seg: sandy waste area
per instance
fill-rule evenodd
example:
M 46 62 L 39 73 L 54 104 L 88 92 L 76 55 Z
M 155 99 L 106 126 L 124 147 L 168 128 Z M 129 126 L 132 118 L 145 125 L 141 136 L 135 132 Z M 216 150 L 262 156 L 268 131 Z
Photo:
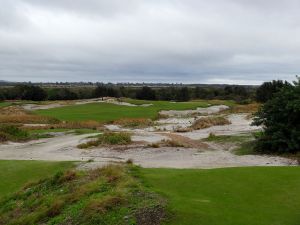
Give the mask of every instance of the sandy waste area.
M 260 127 L 251 126 L 251 121 L 247 114 L 235 114 L 223 115 L 232 123 L 228 125 L 216 126 L 198 130 L 192 130 L 185 132 L 175 132 L 179 129 L 185 129 L 191 126 L 196 119 L 209 116 L 217 113 L 222 115 L 222 111 L 229 107 L 221 105 L 204 108 L 199 108 L 195 110 L 175 111 L 160 111 L 168 118 L 157 120 L 153 126 L 141 129 L 125 129 L 117 125 L 107 125 L 106 128 L 112 131 L 126 131 L 132 133 L 132 138 L 133 144 L 126 146 L 99 147 L 88 149 L 78 149 L 77 145 L 88 141 L 91 136 L 96 134 L 77 135 L 68 133 L 50 138 L 31 141 L 24 143 L 8 143 L 0 144 L 0 159 L 23 160 L 42 160 L 65 161 L 79 161 L 79 167 L 83 169 L 98 167 L 110 163 L 125 162 L 130 159 L 134 163 L 144 167 L 185 168 L 211 168 L 230 167 L 253 166 L 281 166 L 296 165 L 295 161 L 286 158 L 262 155 L 247 155 L 239 156 L 232 153 L 235 144 L 219 144 L 212 142 L 206 142 L 201 140 L 208 137 L 210 133 L 217 135 L 238 135 L 260 130 Z M 156 146 L 151 144 L 163 142 L 170 140 L 174 140 L 185 145 L 184 147 Z M 50 105 L 32 105 L 28 104 L 24 106 L 27 110 L 43 109 L 46 107 L 58 107 L 57 104 Z M 94 99 L 89 101 L 89 103 L 103 101 Z M 79 101 L 75 104 L 87 104 Z M 114 101 L 114 104 L 125 104 L 123 103 L 118 103 Z

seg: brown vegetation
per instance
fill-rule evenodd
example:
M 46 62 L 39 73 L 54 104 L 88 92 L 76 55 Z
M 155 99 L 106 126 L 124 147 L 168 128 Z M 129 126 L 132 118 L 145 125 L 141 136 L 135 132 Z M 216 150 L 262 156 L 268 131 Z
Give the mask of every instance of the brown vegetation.
M 162 133 L 162 135 L 164 135 L 170 138 L 172 140 L 165 140 L 161 142 L 161 146 L 162 145 L 170 147 L 176 147 L 195 148 L 208 148 L 208 145 L 198 140 L 193 140 L 187 137 L 186 137 L 172 133 Z
M 149 119 L 143 118 L 124 118 L 122 119 L 121 119 L 114 121 L 114 124 L 116 124 L 120 125 L 124 127 L 133 128 L 141 128 L 148 127 L 152 125 L 153 125 L 153 121 Z
M 236 105 L 227 110 L 223 111 L 226 113 L 253 113 L 257 112 L 259 108 L 262 105 L 258 103 L 252 103 L 250 104 L 240 105 Z
M 95 121 L 68 121 L 66 122 L 62 122 L 55 124 L 46 124 L 43 126 L 26 126 L 25 128 L 29 130 L 44 129 L 85 129 L 83 128 L 89 129 L 100 130 L 104 130 L 103 124 L 99 122 Z
M 195 121 L 191 127 L 189 127 L 195 130 L 202 129 L 214 126 L 221 125 L 227 125 L 232 123 L 226 118 L 219 116 L 215 116 L 213 117 L 203 117 Z
M 54 124 L 59 122 L 59 120 L 57 119 L 45 116 L 36 115 L 28 112 L 22 108 L 18 106 L 8 106 L 10 107 L 1 108 L 0 111 L 0 123 L 23 123 L 21 124 L 28 123 L 34 123 L 32 124 L 41 123 L 47 123 Z

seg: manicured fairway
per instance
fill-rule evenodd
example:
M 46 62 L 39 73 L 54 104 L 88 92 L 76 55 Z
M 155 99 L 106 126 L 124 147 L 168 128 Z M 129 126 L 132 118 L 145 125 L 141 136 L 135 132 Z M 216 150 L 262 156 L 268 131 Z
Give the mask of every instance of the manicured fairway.
M 0 160 L 0 198 L 17 190 L 25 184 L 30 181 L 41 179 L 54 174 L 58 171 L 67 169 L 72 167 L 73 163 L 71 162 L 57 162 L 35 161 L 20 161 Z
M 253 167 L 251 168 L 235 168 L 204 170 L 154 169 L 142 169 L 142 173 L 146 183 L 159 192 L 164 194 L 169 200 L 170 208 L 174 213 L 174 217 L 169 224 L 176 225 L 300 225 L 300 167 Z
M 194 109 L 198 107 L 206 107 L 209 105 L 204 102 L 191 102 L 173 103 L 165 101 L 154 101 L 152 106 L 145 107 L 141 106 L 131 107 L 133 106 L 124 106 L 106 103 L 94 103 L 82 105 L 76 105 L 50 109 L 44 110 L 40 110 L 36 111 L 38 114 L 57 118 L 61 120 L 69 121 L 84 120 L 92 120 L 104 122 L 108 122 L 122 118 L 149 118 L 153 119 L 157 117 L 159 110 L 179 110 Z

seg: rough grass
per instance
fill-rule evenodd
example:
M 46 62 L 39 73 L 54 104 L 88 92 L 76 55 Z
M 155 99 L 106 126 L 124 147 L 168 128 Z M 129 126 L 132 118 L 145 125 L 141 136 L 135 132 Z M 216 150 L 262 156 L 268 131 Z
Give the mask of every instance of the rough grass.
M 239 155 L 247 155 L 260 154 L 260 153 L 256 151 L 254 147 L 255 145 L 255 141 L 253 140 L 251 141 L 246 141 L 242 143 L 236 148 L 233 151 L 234 154 Z
M 195 169 L 142 169 L 143 176 L 148 185 L 168 198 L 169 208 L 174 213 L 174 219 L 166 224 L 173 225 L 266 225 L 270 224 L 283 225 L 294 225 L 299 224 L 300 200 L 300 167 L 250 167 L 246 168 L 231 168 L 203 170 Z
M 202 102 L 187 102 L 173 103 L 166 101 L 151 101 L 152 106 L 146 107 L 134 107 L 121 105 L 117 105 L 108 103 L 94 103 L 82 105 L 75 105 L 62 107 L 43 110 L 38 110 L 34 113 L 45 116 L 52 116 L 60 120 L 65 121 L 76 121 L 91 120 L 105 122 L 110 122 L 124 118 L 139 118 L 154 119 L 158 118 L 159 111 L 164 110 L 180 110 L 195 109 L 198 107 L 208 107 L 209 104 Z
M 247 141 L 252 140 L 254 139 L 254 135 L 253 133 L 237 135 L 216 135 L 212 133 L 210 133 L 208 138 L 202 140 L 207 141 L 222 143 L 238 143 Z
M 73 133 L 77 135 L 86 134 L 90 134 L 100 132 L 94 129 L 83 128 L 77 129 L 58 128 L 48 129 L 41 129 L 40 127 L 35 129 L 33 129 L 29 128 L 29 129 L 25 127 L 25 128 L 23 129 L 28 130 L 29 133 L 33 135 L 40 135 L 52 133 Z
M 11 105 L 11 103 L 9 102 L 0 102 L 0 108 L 3 108 Z
M 49 176 L 57 172 L 62 170 L 69 169 L 74 166 L 72 162 L 58 162 L 38 161 L 4 160 L 0 160 L 0 198 L 6 195 L 11 194 L 16 191 L 24 185 L 30 181 L 35 181 Z
M 73 171 L 61 172 L 50 178 L 45 179 L 27 185 L 18 192 L 2 200 L 0 204 L 0 224 L 6 225 L 13 224 L 20 224 L 24 225 L 29 224 L 81 224 L 85 225 L 100 224 L 112 225 L 119 224 L 137 224 L 158 225 L 165 216 L 165 203 L 163 199 L 157 195 L 145 189 L 140 181 L 136 176 L 138 168 L 129 165 L 125 166 L 114 166 L 110 165 L 100 169 L 83 172 Z
M 24 124 L 28 123 L 39 124 L 50 124 L 57 123 L 60 122 L 56 119 L 51 117 L 45 116 L 36 115 L 30 114 L 25 114 L 21 115 L 17 114 L 12 114 L 8 115 L 0 115 L 0 123 L 15 123 Z
M 72 129 L 77 130 L 82 129 L 99 130 L 103 129 L 103 124 L 99 122 L 95 121 L 68 121 L 64 122 L 60 122 L 56 124 L 46 124 L 43 126 L 32 126 L 28 125 L 27 124 L 26 129 L 31 130 L 41 130 L 41 127 L 43 130 L 58 129 L 63 129 L 68 130 Z
M 202 129 L 214 126 L 221 125 L 227 125 L 232 123 L 226 118 L 219 116 L 213 116 L 211 117 L 203 117 L 199 119 L 198 119 L 192 124 L 190 128 L 195 130 Z
M 124 118 L 114 121 L 114 124 L 120 125 L 126 128 L 143 128 L 148 127 L 152 125 L 153 125 L 153 121 L 151 119 L 139 118 L 130 118 L 132 119 L 127 118 Z
M 131 134 L 123 132 L 106 132 L 104 133 L 99 135 L 96 140 L 92 140 L 85 143 L 79 144 L 77 147 L 82 149 L 99 146 L 102 145 L 126 145 L 131 143 Z

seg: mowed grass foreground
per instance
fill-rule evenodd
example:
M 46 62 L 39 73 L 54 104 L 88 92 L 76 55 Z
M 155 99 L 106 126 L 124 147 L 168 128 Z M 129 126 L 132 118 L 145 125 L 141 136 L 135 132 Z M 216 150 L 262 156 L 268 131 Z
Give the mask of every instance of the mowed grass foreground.
M 50 176 L 54 174 L 59 171 L 71 168 L 74 164 L 71 162 L 58 162 L 36 161 L 26 161 L 4 160 L 0 160 L 0 198 L 8 194 L 10 194 L 18 190 L 25 184 L 29 182 L 29 181 L 33 181 Z
M 153 119 L 157 118 L 159 111 L 164 110 L 180 110 L 195 109 L 198 107 L 207 107 L 210 105 L 207 103 L 202 101 L 196 102 L 185 102 L 175 103 L 164 101 L 143 101 L 144 103 L 153 104 L 153 105 L 145 107 L 143 106 L 129 106 L 119 105 L 108 103 L 93 103 L 81 105 L 75 105 L 36 111 L 36 113 L 46 116 L 54 117 L 61 120 L 66 121 L 76 121 L 93 120 L 103 122 L 108 122 L 116 120 L 123 118 L 146 118 Z
M 300 167 L 252 167 L 250 168 L 231 168 L 204 170 L 190 169 L 186 170 L 174 169 L 142 169 L 143 176 L 146 182 L 157 191 L 166 196 L 169 201 L 169 205 L 174 214 L 174 217 L 169 224 L 176 225 L 300 225 Z

